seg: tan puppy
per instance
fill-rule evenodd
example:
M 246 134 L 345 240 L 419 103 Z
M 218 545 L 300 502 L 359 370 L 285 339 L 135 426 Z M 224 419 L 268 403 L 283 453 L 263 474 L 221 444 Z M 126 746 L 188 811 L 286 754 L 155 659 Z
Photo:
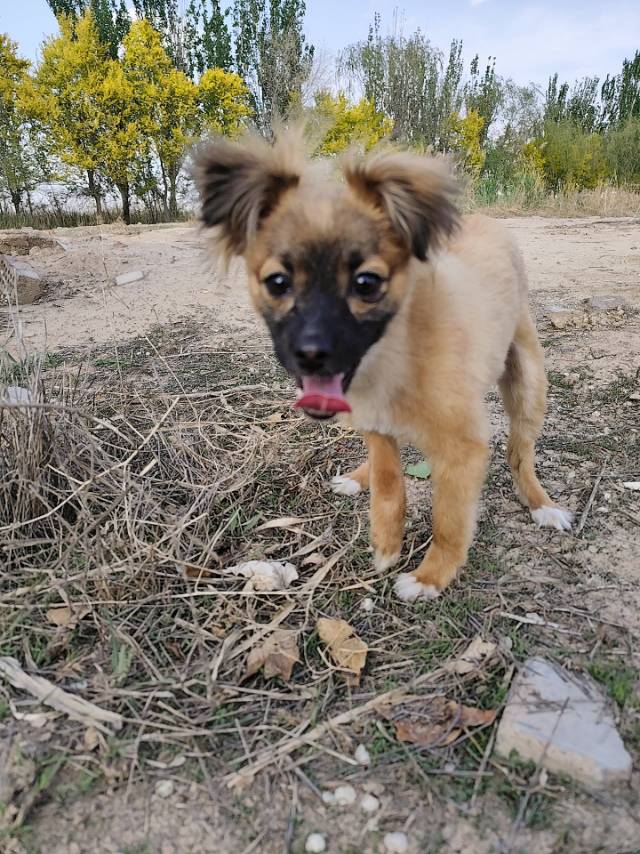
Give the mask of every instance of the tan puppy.
M 403 537 L 406 498 L 398 443 L 412 443 L 425 453 L 433 464 L 433 540 L 417 570 L 397 578 L 395 591 L 404 600 L 437 597 L 464 563 L 474 532 L 478 502 L 486 471 L 490 430 L 483 398 L 497 382 L 511 422 L 507 456 L 518 494 L 537 524 L 568 530 L 572 514 L 554 503 L 542 487 L 534 471 L 534 445 L 545 415 L 546 383 L 542 352 L 527 302 L 527 284 L 520 253 L 498 222 L 479 216 L 460 219 L 453 202 L 455 187 L 440 160 L 391 151 L 343 163 L 343 181 L 331 180 L 317 166 L 304 160 L 294 139 L 283 137 L 272 147 L 254 139 L 240 144 L 223 141 L 207 146 L 199 155 L 197 172 L 204 224 L 217 227 L 220 244 L 227 256 L 244 256 L 254 304 L 270 328 L 278 358 L 299 383 L 300 395 L 296 405 L 317 419 L 339 414 L 365 435 L 369 460 L 347 476 L 333 479 L 334 491 L 345 494 L 371 489 L 371 534 L 377 568 L 384 571 L 399 559 Z

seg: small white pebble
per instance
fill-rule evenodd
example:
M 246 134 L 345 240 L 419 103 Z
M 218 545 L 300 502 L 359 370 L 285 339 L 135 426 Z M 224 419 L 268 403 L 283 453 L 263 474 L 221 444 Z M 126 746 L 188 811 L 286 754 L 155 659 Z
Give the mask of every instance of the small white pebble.
M 366 598 L 362 600 L 361 607 L 364 611 L 368 613 L 373 611 L 375 606 L 374 605 L 374 601 L 370 597 L 366 597 Z
M 325 804 L 330 805 L 334 805 L 336 800 L 335 795 L 332 791 L 326 790 L 322 792 L 322 799 Z
M 314 854 L 319 854 L 326 850 L 326 841 L 324 836 L 319 833 L 312 833 L 306 838 L 305 851 Z
M 170 780 L 161 780 L 156 783 L 155 788 L 155 794 L 164 799 L 169 797 L 173 794 L 174 790 L 174 783 Z
M 609 492 L 605 492 L 603 497 L 604 497 L 605 500 L 608 501 L 611 499 L 611 493 Z
M 409 840 L 406 834 L 402 832 L 397 831 L 385 834 L 383 841 L 383 843 L 388 854 L 403 854 L 409 849 Z
M 348 806 L 354 804 L 357 798 L 356 790 L 350 785 L 336 787 L 334 794 L 336 804 L 340 806 Z
M 371 814 L 377 811 L 380 805 L 378 798 L 370 794 L 366 794 L 361 798 L 360 805 L 363 811 Z
M 355 751 L 354 756 L 355 760 L 360 764 L 365 765 L 369 765 L 371 761 L 370 755 L 367 749 L 364 744 L 359 744 Z

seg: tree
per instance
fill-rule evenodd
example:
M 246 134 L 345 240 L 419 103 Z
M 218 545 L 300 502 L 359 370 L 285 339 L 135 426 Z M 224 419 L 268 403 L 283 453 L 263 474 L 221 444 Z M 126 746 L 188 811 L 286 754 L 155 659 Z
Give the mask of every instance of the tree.
M 636 51 L 632 60 L 624 59 L 621 74 L 612 77 L 607 76 L 602 86 L 601 93 L 603 108 L 603 126 L 612 128 L 623 126 L 631 117 L 640 117 L 640 51 Z
M 557 73 L 549 79 L 544 108 L 544 121 L 558 123 L 567 120 L 585 132 L 590 133 L 596 131 L 600 125 L 600 105 L 598 95 L 598 87 L 599 81 L 597 77 L 587 77 L 575 82 L 571 90 L 568 83 L 564 83 L 558 86 L 558 77 Z
M 326 128 L 321 142 L 316 153 L 327 155 L 340 153 L 356 142 L 366 151 L 373 147 L 380 139 L 391 134 L 393 127 L 392 121 L 376 110 L 372 100 L 363 97 L 357 104 L 351 104 L 344 93 L 334 96 L 328 92 L 321 92 L 316 95 L 313 113 L 320 125 Z
M 503 99 L 503 85 L 495 73 L 495 58 L 490 57 L 482 75 L 479 70 L 479 58 L 477 54 L 470 63 L 470 78 L 464 89 L 464 95 L 465 107 L 467 115 L 474 114 L 482 118 L 482 124 L 480 128 L 479 142 L 481 146 L 485 144 L 491 127 L 497 115 Z
M 219 68 L 227 71 L 231 69 L 233 60 L 232 53 L 231 35 L 226 20 L 226 13 L 222 11 L 219 0 L 191 0 L 186 12 L 185 33 L 185 40 L 187 52 L 188 72 L 192 79 L 205 73 L 208 69 Z
M 382 36 L 380 17 L 376 15 L 366 40 L 349 46 L 341 55 L 340 68 L 374 105 L 376 110 L 391 118 L 394 125 L 394 138 L 443 151 L 449 148 L 450 116 L 460 112 L 462 105 L 461 81 L 462 77 L 461 42 L 452 42 L 447 63 L 420 31 L 406 38 L 397 22 L 393 33 Z
M 543 138 L 539 146 L 543 157 L 545 181 L 551 190 L 592 188 L 603 182 L 609 173 L 603 137 L 596 133 L 584 133 L 572 120 L 566 119 L 559 122 L 549 122 L 545 125 Z
M 243 81 L 236 73 L 224 71 L 220 68 L 210 68 L 201 76 L 197 89 L 197 95 L 201 113 L 201 129 L 216 134 L 222 134 L 233 137 L 239 134 L 245 121 L 252 113 L 250 105 L 250 93 Z
M 274 121 L 288 117 L 291 107 L 300 103 L 303 83 L 311 68 L 314 51 L 313 46 L 306 44 L 303 25 L 306 8 L 304 0 L 268 0 L 238 0 L 234 0 L 232 15 L 235 40 L 235 69 L 248 85 L 256 123 L 261 132 L 267 136 L 272 134 Z
M 29 124 L 23 101 L 25 88 L 28 84 L 29 62 L 18 57 L 17 45 L 4 34 L 0 34 L 0 188 L 9 194 L 16 216 L 20 213 L 24 194 L 29 192 L 34 179 L 36 165 L 29 139 Z
M 131 20 L 124 0 L 46 0 L 49 6 L 57 18 L 69 19 L 74 23 L 82 17 L 88 9 L 95 23 L 100 40 L 103 44 L 108 46 L 111 57 L 115 59 L 118 55 L 118 51 L 124 37 L 128 31 Z
M 454 114 L 451 118 L 452 136 L 452 148 L 458 155 L 467 172 L 476 178 L 480 175 L 485 161 L 485 153 L 482 147 L 483 132 L 485 121 L 484 117 L 475 110 L 471 110 L 463 117 Z
M 46 139 L 51 153 L 68 166 L 84 171 L 87 179 L 86 192 L 94 199 L 98 219 L 102 217 L 102 193 L 99 176 L 104 129 L 106 124 L 104 96 L 104 83 L 113 60 L 109 58 L 107 46 L 101 42 L 97 26 L 91 12 L 87 9 L 77 21 L 61 15 L 58 20 L 60 33 L 44 43 L 42 57 L 26 100 L 29 109 Z

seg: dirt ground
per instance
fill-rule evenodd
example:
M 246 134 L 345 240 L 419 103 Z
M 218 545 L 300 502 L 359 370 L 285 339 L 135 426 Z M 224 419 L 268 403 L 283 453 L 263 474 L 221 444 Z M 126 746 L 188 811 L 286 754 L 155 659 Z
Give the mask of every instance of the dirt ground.
M 156 854 L 303 852 L 309 832 L 325 833 L 328 852 L 382 854 L 384 833 L 403 830 L 409 838 L 409 852 L 638 852 L 640 845 L 640 495 L 622 485 L 640 478 L 640 220 L 627 219 L 551 219 L 531 217 L 503 220 L 523 249 L 550 381 L 549 414 L 538 454 L 542 477 L 550 492 L 576 512 L 581 531 L 567 535 L 534 530 L 515 501 L 504 462 L 505 421 L 495 395 L 489 401 L 495 426 L 494 452 L 468 575 L 440 601 L 420 606 L 411 618 L 392 601 L 390 588 L 366 573 L 366 499 L 325 498 L 314 517 L 304 491 L 317 475 L 318 484 L 358 459 L 358 444 L 335 428 L 290 427 L 300 439 L 287 463 L 287 486 L 266 515 L 320 518 L 328 506 L 340 508 L 340 524 L 365 527 L 343 537 L 356 543 L 360 562 L 344 570 L 314 609 L 351 620 L 374 653 L 374 663 L 359 691 L 349 692 L 318 660 L 315 646 L 305 653 L 315 677 L 308 682 L 226 681 L 218 688 L 240 705 L 259 700 L 262 725 L 277 737 L 299 731 L 408 678 L 443 657 L 457 652 L 476 634 L 493 637 L 501 648 L 500 666 L 479 685 L 444 685 L 443 690 L 500 708 L 516 665 L 529 654 L 543 654 L 601 681 L 635 766 L 631 784 L 616 790 L 592 793 L 556 777 L 536 788 L 534 770 L 492 760 L 490 738 L 432 754 L 393 744 L 385 722 L 357 721 L 344 731 L 329 731 L 320 748 L 273 765 L 240 794 L 226 788 L 212 756 L 217 750 L 232 771 L 259 755 L 260 727 L 244 732 L 240 711 L 214 721 L 221 733 L 205 752 L 200 742 L 156 744 L 160 752 L 144 755 L 145 733 L 166 730 L 182 714 L 181 726 L 191 723 L 160 678 L 167 663 L 142 641 L 146 625 L 134 636 L 155 677 L 144 683 L 121 679 L 115 694 L 138 705 L 118 707 L 137 720 L 155 703 L 158 723 L 139 727 L 117 754 L 111 745 L 90 745 L 58 719 L 37 728 L 14 714 L 0 719 L 5 767 L 21 767 L 24 779 L 12 789 L 24 814 L 15 833 L 0 837 L 0 849 L 10 852 Z M 288 383 L 271 365 L 267 335 L 251 313 L 239 265 L 226 274 L 214 266 L 196 227 L 182 225 L 162 228 L 114 226 L 57 231 L 67 251 L 33 250 L 29 261 L 48 281 L 45 298 L 20 310 L 22 340 L 31 352 L 45 353 L 56 371 L 88 370 L 97 393 L 108 396 L 110 382 L 128 371 L 141 396 L 154 387 L 179 388 L 198 399 L 210 390 L 232 388 L 235 370 L 263 399 L 269 386 L 277 390 L 265 411 L 285 412 Z M 428 535 L 429 481 L 411 480 L 409 485 L 408 561 Z M 49 670 L 89 686 L 95 697 L 105 697 L 104 665 L 79 655 Z M 345 782 L 380 799 L 380 809 L 370 816 L 357 806 L 326 806 L 320 792 Z M 227 636 L 261 615 L 245 598 L 230 606 Z M 193 645 L 201 655 L 217 655 L 210 624 L 193 619 Z M 64 768 L 42 781 L 39 761 L 54 743 L 64 746 Z M 16 645 L 4 644 L 8 654 L 39 660 L 11 623 Z M 261 551 L 278 554 L 280 532 L 267 530 Z M 374 759 L 367 768 L 352 759 L 357 743 L 364 743 Z M 145 279 L 130 285 L 115 286 L 115 276 L 139 269 Z M 103 610 L 124 593 L 106 586 L 99 592 Z M 566 325 L 552 326 L 549 312 L 560 305 L 568 310 Z M 364 593 L 375 597 L 375 616 L 364 618 L 361 606 Z M 255 534 L 233 542 L 254 557 Z M 532 612 L 543 617 L 539 626 L 512 618 Z M 92 783 L 85 792 L 76 775 L 90 772 Z M 18 358 L 22 350 L 9 332 L 8 349 Z M 301 476 L 312 455 L 317 473 Z M 386 637 L 393 637 L 393 655 L 385 652 Z M 189 696 L 189 681 L 181 675 L 180 688 Z M 20 613 L 36 610 L 26 601 Z

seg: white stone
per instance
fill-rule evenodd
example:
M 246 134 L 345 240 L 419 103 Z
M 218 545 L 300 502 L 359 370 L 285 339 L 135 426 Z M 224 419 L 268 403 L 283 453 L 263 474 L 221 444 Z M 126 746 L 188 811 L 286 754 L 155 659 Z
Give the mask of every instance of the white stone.
M 389 854 L 403 854 L 409 849 L 409 840 L 406 834 L 399 831 L 386 833 L 383 840 L 385 851 Z
M 321 833 L 310 833 L 306 840 L 305 847 L 305 851 L 311 854 L 320 854 L 326 850 L 326 839 Z
M 377 797 L 370 794 L 366 794 L 361 797 L 360 803 L 361 809 L 365 812 L 371 814 L 375 812 L 379 809 L 380 803 Z
M 374 601 L 370 597 L 366 597 L 366 598 L 362 600 L 361 607 L 365 612 L 369 613 L 373 611 L 375 606 Z
M 161 798 L 165 799 L 169 797 L 173 794 L 174 790 L 174 785 L 173 781 L 167 779 L 158 781 L 155 786 L 155 793 Z
M 370 764 L 371 760 L 370 754 L 365 745 L 359 744 L 355 751 L 354 756 L 355 759 L 359 764 L 366 765 Z
M 145 275 L 143 271 L 129 271 L 131 272 L 124 273 L 120 275 L 115 278 L 115 285 L 126 285 L 131 284 L 144 279 Z
M 620 308 L 624 308 L 628 305 L 627 300 L 622 297 L 609 295 L 605 296 L 601 295 L 592 297 L 587 300 L 587 305 L 591 310 L 600 311 L 608 311 Z
M 357 794 L 354 788 L 349 785 L 344 785 L 336 788 L 334 792 L 334 799 L 337 806 L 348 806 L 354 804 L 357 798 Z
M 327 805 L 334 805 L 336 801 L 334 792 L 328 790 L 322 791 L 322 801 Z
M 541 764 L 551 772 L 568 774 L 587 786 L 600 786 L 628 780 L 631 773 L 631 759 L 617 731 L 604 699 L 594 683 L 585 677 L 579 677 L 542 658 L 532 658 L 525 663 L 514 681 L 506 707 L 499 726 L 496 742 L 496 752 L 506 758 L 513 749 L 523 758 Z
M 11 405 L 30 404 L 35 403 L 35 397 L 33 393 L 30 389 L 18 386 L 7 386 L 2 394 L 2 401 Z

